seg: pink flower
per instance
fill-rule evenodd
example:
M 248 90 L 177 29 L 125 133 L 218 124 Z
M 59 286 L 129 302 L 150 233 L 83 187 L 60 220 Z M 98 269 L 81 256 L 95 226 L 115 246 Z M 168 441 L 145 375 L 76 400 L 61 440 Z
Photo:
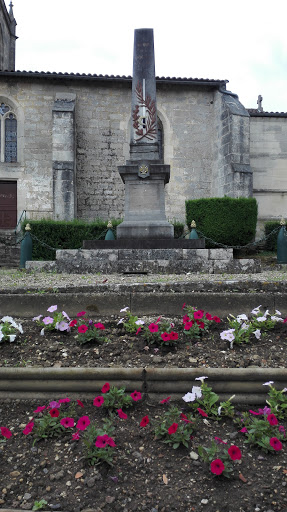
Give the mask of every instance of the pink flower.
M 74 427 L 75 423 L 73 418 L 69 417 L 65 417 L 60 420 L 60 424 L 66 428 L 70 428 Z
M 99 322 L 99 323 L 94 324 L 94 327 L 100 329 L 100 330 L 104 330 L 105 328 L 103 324 Z
M 85 333 L 88 329 L 89 328 L 85 325 L 82 325 L 78 326 L 78 332 L 81 333 Z
M 132 394 L 131 392 L 131 395 L 130 395 L 134 401 L 138 401 L 141 400 L 142 396 L 141 393 L 135 390 Z
M 239 431 L 243 433 L 248 433 L 248 431 L 246 427 L 244 427 Z
M 140 427 L 146 427 L 149 422 L 149 419 L 147 415 L 143 417 L 140 423 Z
M 12 432 L 6 427 L 0 427 L 1 433 L 4 437 L 8 439 L 12 436 Z
M 36 410 L 33 411 L 35 414 L 41 412 L 45 409 L 46 409 L 46 406 L 38 406 Z
M 278 438 L 274 437 L 272 437 L 269 442 L 270 446 L 276 451 L 280 451 L 282 448 L 282 444 Z
M 229 449 L 228 448 L 228 453 L 231 459 L 234 460 L 240 460 L 242 456 L 241 451 L 236 445 L 231 445 Z
M 101 392 L 105 394 L 106 393 L 110 391 L 110 385 L 109 383 L 105 383 L 102 388 L 101 391 Z
M 76 316 L 79 317 L 83 316 L 87 313 L 84 311 L 80 311 L 82 312 L 78 312 Z
M 122 411 L 122 409 L 118 409 L 117 411 L 119 418 L 123 419 L 127 419 L 128 418 L 127 414 Z
M 216 443 L 219 444 L 228 444 L 221 439 L 221 438 L 215 436 L 214 438 Z
M 170 334 L 166 332 L 165 332 L 161 334 L 161 337 L 163 341 L 169 341 L 170 339 Z
M 100 396 L 99 396 L 95 398 L 93 402 L 93 405 L 97 407 L 101 407 L 104 402 L 104 397 Z
M 177 333 L 173 331 L 171 331 L 170 334 L 170 340 L 177 341 L 178 339 L 178 333 Z
M 33 428 L 34 428 L 34 424 L 33 420 L 29 422 L 24 429 L 23 432 L 24 435 L 27 435 L 32 432 Z
M 173 423 L 168 429 L 169 436 L 170 435 L 174 433 L 176 433 L 176 432 L 178 428 L 178 423 Z
M 202 322 L 196 321 L 196 322 L 199 327 L 199 328 L 204 329 L 205 325 L 204 326 L 204 322 Z
M 161 317 L 162 316 L 158 317 L 157 321 L 156 319 L 156 324 L 160 321 Z
M 221 321 L 219 317 L 217 316 L 213 316 L 212 320 L 217 323 L 220 323 Z
M 158 332 L 159 327 L 158 326 L 156 323 L 151 323 L 148 327 L 148 328 L 151 333 Z
M 167 397 L 167 398 L 160 401 L 161 405 L 162 404 L 168 403 L 171 398 L 171 396 Z
M 71 327 L 72 327 L 76 325 L 77 324 L 77 320 L 75 319 L 73 320 L 69 323 L 70 328 Z
M 211 314 L 207 312 L 206 312 L 205 316 L 207 320 L 211 321 L 213 318 Z
M 190 322 L 186 322 L 184 325 L 184 329 L 186 330 L 190 330 L 193 325 L 193 321 L 188 321 Z
M 249 414 L 250 413 L 254 415 L 260 415 L 260 412 L 252 411 L 254 410 L 249 410 Z
M 182 306 L 182 311 L 185 307 L 186 303 L 185 302 Z
M 84 404 L 82 403 L 83 402 L 77 399 L 77 402 L 80 407 L 84 408 Z
M 67 397 L 68 398 L 59 399 L 58 403 L 60 404 L 63 403 L 69 403 L 71 400 Z
M 225 468 L 225 467 L 221 459 L 216 459 L 212 461 L 210 465 L 210 469 L 212 473 L 217 475 L 221 475 Z
M 88 416 L 82 416 L 78 421 L 76 427 L 79 430 L 85 430 L 90 424 L 90 420 Z
M 193 315 L 195 320 L 201 320 L 199 319 L 203 318 L 204 314 L 204 311 L 202 310 L 197 310 L 199 311 L 194 311 L 194 315 Z
M 278 420 L 275 415 L 271 413 L 267 416 L 267 420 L 271 426 L 274 426 L 278 424 Z
M 139 327 L 136 332 L 135 334 L 138 335 L 138 334 L 141 330 L 143 328 Z
M 190 321 L 190 317 L 188 315 L 184 315 L 183 318 L 183 323 L 186 323 Z
M 45 325 L 48 325 L 53 323 L 54 322 L 53 318 L 49 317 L 44 317 L 46 318 L 42 318 L 44 319 L 42 320 Z
M 208 417 L 207 413 L 200 408 L 197 408 L 197 411 L 204 417 Z
M 80 435 L 78 430 L 77 432 L 73 433 L 72 436 L 72 440 L 78 440 L 80 439 Z
M 56 408 L 60 408 L 60 403 L 57 401 L 51 401 L 49 404 L 49 406 L 51 409 Z
M 112 447 L 114 447 L 116 446 L 114 440 L 106 434 L 102 435 L 104 436 L 98 436 L 95 443 L 95 446 L 99 448 L 104 448 L 108 445 Z
M 59 412 L 58 408 L 54 408 L 50 410 L 49 413 L 51 417 L 55 417 L 55 418 L 59 416 L 60 412 Z
M 53 312 L 57 310 L 57 305 L 53 305 L 51 306 L 46 310 L 49 312 Z

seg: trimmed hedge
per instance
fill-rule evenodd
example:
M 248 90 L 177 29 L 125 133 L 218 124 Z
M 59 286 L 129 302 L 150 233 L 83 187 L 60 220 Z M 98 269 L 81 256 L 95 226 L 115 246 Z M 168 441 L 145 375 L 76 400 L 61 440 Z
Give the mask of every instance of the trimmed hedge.
M 265 236 L 266 237 L 268 237 L 265 242 L 265 249 L 268 251 L 273 251 L 273 252 L 277 251 L 277 239 L 279 231 L 280 226 L 281 228 L 280 221 L 269 221 L 264 224 Z M 277 228 L 278 228 L 276 232 L 269 236 L 272 231 Z
M 107 231 L 107 222 L 99 219 L 89 223 L 84 221 L 74 220 L 69 222 L 65 221 L 44 220 L 30 220 L 26 219 L 22 224 L 22 230 L 25 231 L 25 226 L 28 222 L 31 227 L 31 235 L 34 235 L 32 256 L 33 260 L 54 260 L 56 255 L 56 251 L 46 246 L 45 244 L 56 249 L 76 249 L 81 248 L 83 244 L 83 240 L 100 239 L 104 239 Z M 112 220 L 114 229 L 123 220 Z
M 222 198 L 206 198 L 186 201 L 186 217 L 188 228 L 193 220 L 196 222 L 197 230 L 202 232 L 204 236 L 209 238 L 216 242 L 229 246 L 243 246 L 255 240 L 258 209 L 257 203 L 255 198 L 237 198 L 224 197 Z M 219 247 L 206 240 L 206 248 Z
M 42 219 L 43 220 L 33 220 L 25 219 L 22 224 L 22 230 L 25 231 L 26 224 L 29 223 L 31 227 L 31 233 L 33 241 L 33 247 L 32 256 L 33 260 L 55 260 L 56 254 L 55 249 L 77 249 L 81 248 L 83 244 L 83 240 L 104 239 L 107 231 L 107 221 L 99 219 L 89 223 L 84 221 L 74 220 L 69 222 L 65 221 L 58 221 Z M 179 238 L 183 236 L 184 228 L 184 224 L 176 221 L 171 222 L 174 226 L 174 237 Z M 115 238 L 116 236 L 116 226 L 122 222 L 122 219 L 112 219 Z M 54 248 L 53 250 L 46 246 Z

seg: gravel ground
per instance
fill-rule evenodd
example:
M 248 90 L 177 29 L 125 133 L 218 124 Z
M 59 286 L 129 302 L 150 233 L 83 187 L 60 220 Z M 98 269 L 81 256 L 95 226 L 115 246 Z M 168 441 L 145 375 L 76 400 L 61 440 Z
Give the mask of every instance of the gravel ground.
M 54 289 L 67 287 L 76 289 L 104 283 L 108 284 L 163 283 L 196 283 L 239 282 L 258 281 L 258 283 L 287 282 L 287 266 L 283 265 L 276 265 L 276 269 L 269 270 L 264 270 L 260 273 L 252 274 L 210 274 L 198 273 L 176 274 L 163 275 L 161 274 L 148 274 L 150 275 L 136 274 L 77 274 L 38 272 L 26 272 L 25 270 L 11 269 L 0 269 L 0 291 L 19 289 Z

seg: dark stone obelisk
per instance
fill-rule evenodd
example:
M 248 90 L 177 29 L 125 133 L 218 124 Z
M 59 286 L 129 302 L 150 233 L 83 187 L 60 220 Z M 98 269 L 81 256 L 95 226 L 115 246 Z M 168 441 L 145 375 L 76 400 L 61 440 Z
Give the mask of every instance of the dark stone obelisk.
M 159 160 L 156 96 L 156 88 L 154 50 L 153 29 L 136 29 L 134 39 L 133 76 L 132 89 L 132 122 L 130 148 L 130 158 L 125 165 L 117 167 L 125 186 L 125 204 L 124 221 L 117 228 L 117 239 L 162 239 L 173 238 L 173 226 L 166 221 L 165 210 L 165 200 L 164 187 L 170 177 L 170 167 Z

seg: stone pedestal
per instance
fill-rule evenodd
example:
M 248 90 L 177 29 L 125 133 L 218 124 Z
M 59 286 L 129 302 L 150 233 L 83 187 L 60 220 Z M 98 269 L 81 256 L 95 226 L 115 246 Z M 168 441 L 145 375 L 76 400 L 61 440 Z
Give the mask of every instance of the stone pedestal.
M 124 222 L 117 227 L 117 239 L 169 239 L 174 237 L 174 227 L 166 221 L 165 210 L 165 203 L 164 186 L 169 181 L 170 169 L 168 165 L 153 163 L 146 161 L 142 161 L 138 164 L 132 163 L 128 165 L 118 167 L 120 175 L 125 185 L 125 205 Z

